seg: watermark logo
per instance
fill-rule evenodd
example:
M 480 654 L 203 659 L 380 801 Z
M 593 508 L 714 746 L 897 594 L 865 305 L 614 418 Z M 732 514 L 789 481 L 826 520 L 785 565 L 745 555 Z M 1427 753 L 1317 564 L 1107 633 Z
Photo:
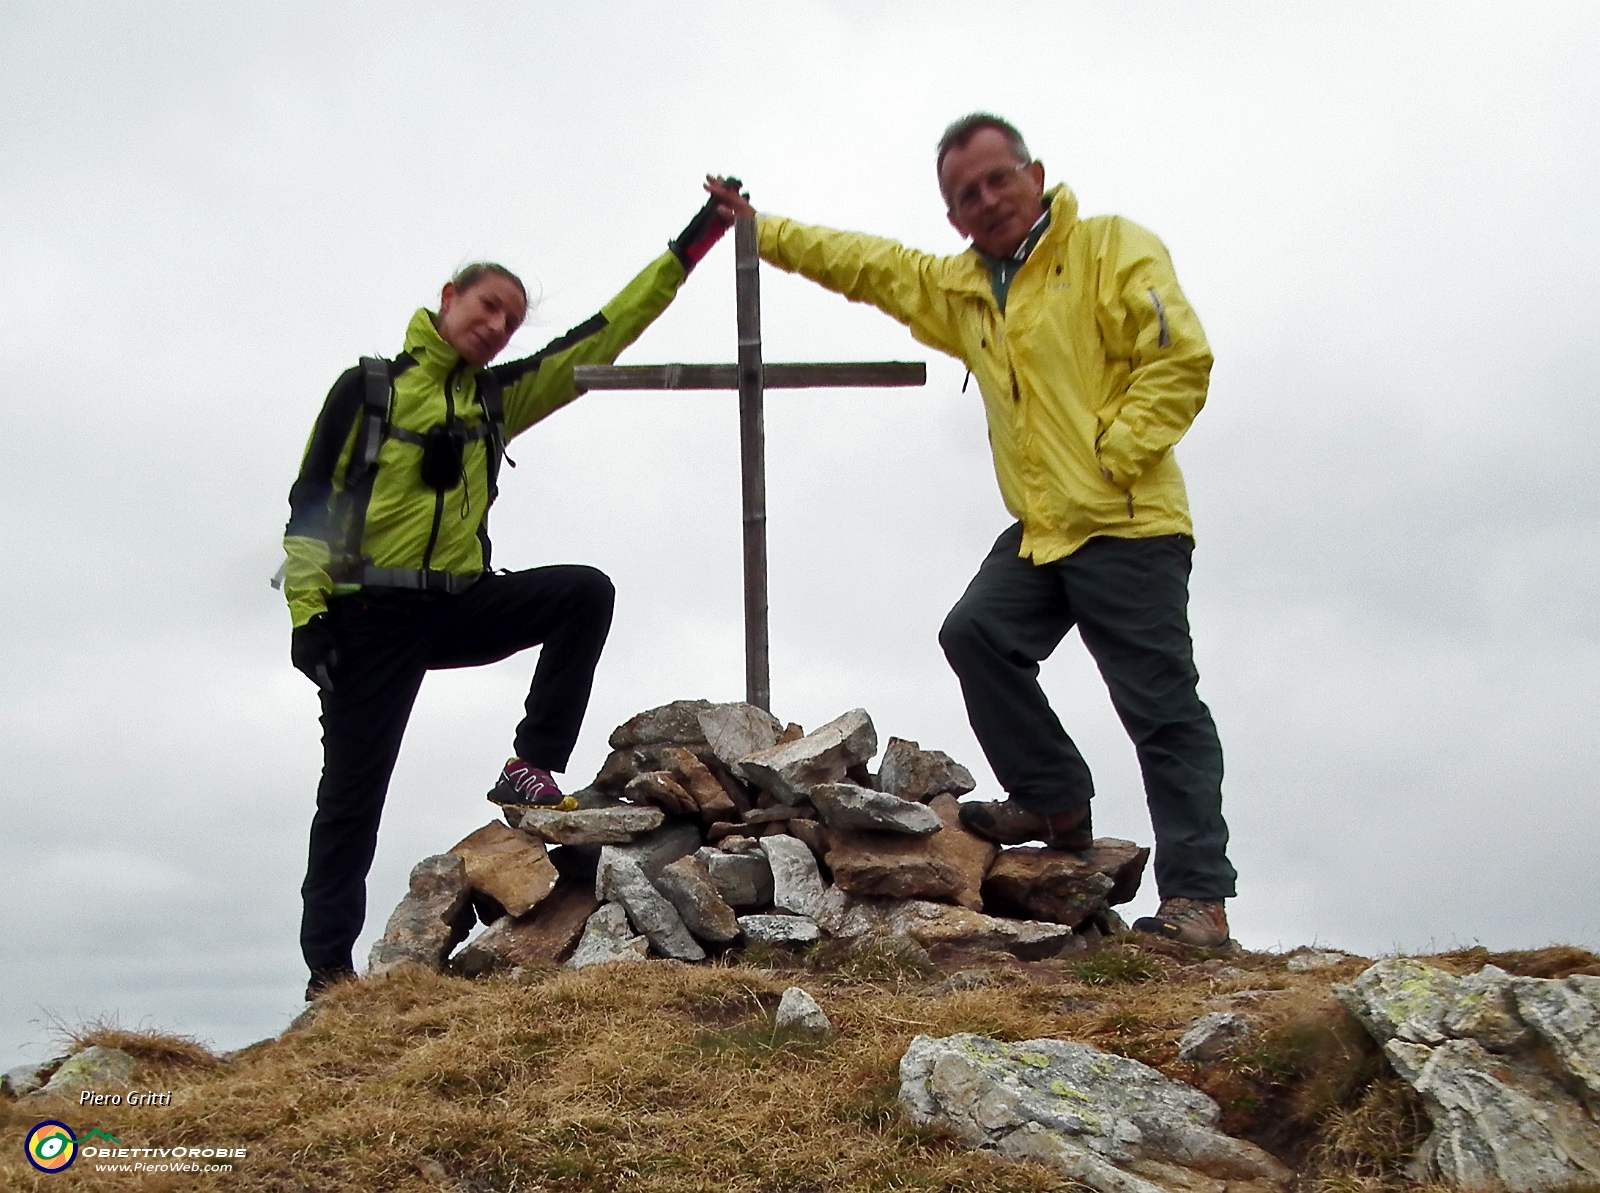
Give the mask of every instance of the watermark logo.
M 60 1172 L 71 1166 L 78 1156 L 78 1145 L 97 1139 L 115 1144 L 121 1142 L 115 1137 L 98 1130 L 92 1130 L 82 1138 L 75 1138 L 71 1129 L 59 1121 L 48 1120 L 36 1124 L 27 1137 L 25 1147 L 29 1162 L 40 1171 L 49 1173 Z

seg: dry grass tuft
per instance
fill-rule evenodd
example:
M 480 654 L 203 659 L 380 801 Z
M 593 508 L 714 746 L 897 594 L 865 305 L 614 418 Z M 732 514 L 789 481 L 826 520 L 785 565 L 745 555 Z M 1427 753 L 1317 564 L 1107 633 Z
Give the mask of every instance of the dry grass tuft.
M 1404 1169 L 1431 1131 L 1431 1124 L 1415 1092 L 1399 1078 L 1386 1075 L 1372 1081 L 1352 1106 L 1335 1108 L 1325 1118 L 1318 1142 L 1309 1150 L 1303 1175 L 1318 1193 L 1336 1193 L 1357 1183 L 1364 1189 L 1397 1189 L 1408 1184 Z
M 157 1068 L 189 1068 L 210 1069 L 219 1067 L 224 1063 L 202 1044 L 193 1038 L 171 1034 L 148 1028 L 126 1029 L 112 1016 L 97 1018 L 78 1028 L 57 1027 L 55 1032 L 66 1052 L 74 1052 L 93 1046 L 98 1046 L 118 1049 L 131 1055 L 144 1065 Z

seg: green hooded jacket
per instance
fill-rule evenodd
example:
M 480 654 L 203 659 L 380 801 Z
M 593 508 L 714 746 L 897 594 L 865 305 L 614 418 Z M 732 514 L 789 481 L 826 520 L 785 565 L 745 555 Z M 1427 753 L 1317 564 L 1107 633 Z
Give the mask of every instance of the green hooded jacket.
M 424 309 L 412 316 L 403 352 L 414 363 L 394 378 L 389 424 L 418 438 L 453 416 L 466 431 L 480 434 L 465 445 L 462 481 L 443 493 L 424 484 L 419 469 L 422 448 L 405 438 L 387 437 L 379 452 L 358 546 L 363 562 L 376 568 L 422 570 L 470 579 L 488 567 L 489 439 L 480 432 L 487 417 L 478 399 L 478 374 L 436 331 L 432 313 Z M 359 585 L 335 583 L 328 570 L 351 529 L 338 523 L 349 507 L 341 499 L 360 424 L 364 380 L 359 366 L 342 375 L 331 390 L 308 443 L 299 476 L 290 494 L 291 516 L 285 533 L 285 595 L 296 628 L 325 610 L 329 596 L 358 590 Z M 684 265 L 669 251 L 648 266 L 594 316 L 529 357 L 487 368 L 500 383 L 508 441 L 577 397 L 572 370 L 575 365 L 610 363 L 666 309 L 686 277 Z

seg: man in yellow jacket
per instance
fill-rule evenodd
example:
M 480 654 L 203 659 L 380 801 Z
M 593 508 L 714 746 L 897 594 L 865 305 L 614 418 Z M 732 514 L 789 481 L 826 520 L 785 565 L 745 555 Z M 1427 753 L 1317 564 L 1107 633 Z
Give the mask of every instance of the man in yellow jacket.
M 980 385 L 1001 496 L 1017 523 L 1003 532 L 941 630 L 940 641 L 961 684 L 971 723 L 1008 800 L 963 804 L 963 823 L 1002 845 L 1037 839 L 1060 849 L 1083 849 L 1090 841 L 1091 773 L 1037 684 L 1038 666 L 1075 624 L 1097 664 L 1140 760 L 1155 837 L 1159 911 L 1134 928 L 1200 946 L 1219 946 L 1229 938 L 1224 901 L 1235 893 L 1221 804 L 1222 755 L 1212 717 L 1199 698 L 1187 612 L 1192 532 L 1183 480 L 1171 451 L 1204 404 L 1212 359 L 1199 322 L 1179 289 L 1166 250 L 1151 233 L 1119 217 L 1081 218 L 1068 188 L 1045 189 L 1044 172 L 1013 125 L 983 112 L 952 123 L 939 143 L 936 170 L 951 224 L 974 246 L 956 257 L 934 257 L 884 239 L 759 216 L 761 257 L 899 319 L 919 341 L 962 360 Z M 707 188 L 721 204 L 742 214 L 754 212 L 733 189 L 708 179 Z

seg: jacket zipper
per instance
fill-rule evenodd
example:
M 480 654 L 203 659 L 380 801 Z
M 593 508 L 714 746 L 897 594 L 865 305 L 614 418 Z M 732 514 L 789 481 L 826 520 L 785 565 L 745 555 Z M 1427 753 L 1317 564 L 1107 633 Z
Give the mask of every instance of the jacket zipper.
M 435 492 L 435 505 L 430 533 L 422 561 L 421 570 L 425 573 L 429 570 L 441 528 L 445 493 L 440 490 Z M 462 367 L 459 363 L 447 376 L 443 389 L 446 405 L 446 425 L 453 424 L 455 417 L 455 409 L 452 389 L 458 382 L 458 377 Z

